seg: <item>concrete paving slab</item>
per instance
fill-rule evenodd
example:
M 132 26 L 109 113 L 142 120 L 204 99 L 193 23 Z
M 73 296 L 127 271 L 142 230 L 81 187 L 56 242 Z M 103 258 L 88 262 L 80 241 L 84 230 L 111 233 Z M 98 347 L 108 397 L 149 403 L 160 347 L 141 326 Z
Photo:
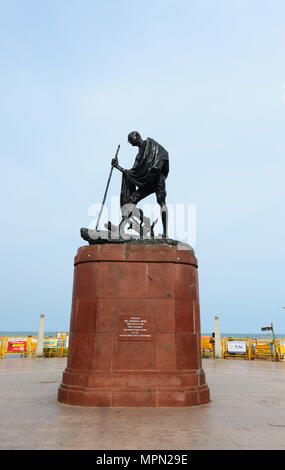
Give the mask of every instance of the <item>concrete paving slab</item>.
M 172 449 L 181 450 L 276 450 L 285 449 L 285 362 L 279 362 L 209 359 L 203 359 L 203 365 L 211 394 L 211 402 L 204 406 L 185 408 L 88 408 L 68 406 L 57 402 L 57 392 L 66 363 L 66 358 L 40 358 L 30 359 L 10 357 L 0 361 L 0 408 L 1 430 L 0 450 L 42 449 L 57 450 L 87 449 L 96 450 L 168 450 Z

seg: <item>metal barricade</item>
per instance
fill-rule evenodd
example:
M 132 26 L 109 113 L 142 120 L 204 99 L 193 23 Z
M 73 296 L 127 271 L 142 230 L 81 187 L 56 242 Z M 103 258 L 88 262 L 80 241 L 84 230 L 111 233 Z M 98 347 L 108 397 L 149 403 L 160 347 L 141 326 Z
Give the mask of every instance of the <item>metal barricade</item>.
M 43 352 L 44 356 L 47 357 L 64 357 L 68 355 L 68 347 L 69 337 L 67 336 L 63 336 L 60 338 L 48 338 L 44 339 Z
M 214 356 L 213 344 L 211 340 L 211 336 L 201 336 L 201 354 L 203 358 L 211 357 L 215 357 Z
M 278 360 L 285 361 L 285 338 L 279 338 L 275 340 L 276 348 L 276 352 L 278 359 Z
M 249 338 L 234 338 L 231 337 L 227 338 L 223 338 L 222 345 L 222 352 L 223 358 L 245 359 L 249 360 L 253 359 L 253 353 L 252 340 Z
M 32 337 L 0 337 L 0 359 L 4 359 L 6 355 L 18 355 L 20 354 L 25 356 L 31 358 L 33 354 L 33 348 Z
M 223 338 L 223 358 L 245 359 L 252 360 L 252 359 L 275 360 L 285 360 L 285 339 L 278 339 L 274 340 L 243 338 Z
M 0 337 L 0 359 L 4 359 L 5 355 L 5 339 L 4 337 Z
M 0 359 L 4 359 L 6 355 L 19 355 L 30 358 L 34 357 L 36 349 L 37 341 L 37 337 L 0 337 Z M 44 338 L 43 345 L 43 356 L 50 357 L 64 357 L 68 355 L 68 350 L 69 336 L 65 335 L 60 338 Z
M 278 347 L 277 340 L 256 339 L 254 342 L 254 356 L 256 359 L 271 360 L 278 360 Z

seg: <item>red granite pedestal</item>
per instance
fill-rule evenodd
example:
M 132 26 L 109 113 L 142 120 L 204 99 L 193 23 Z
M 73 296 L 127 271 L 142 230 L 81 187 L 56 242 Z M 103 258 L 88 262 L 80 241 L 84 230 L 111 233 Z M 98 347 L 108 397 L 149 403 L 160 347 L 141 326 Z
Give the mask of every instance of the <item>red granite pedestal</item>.
M 209 391 L 201 364 L 200 345 L 200 321 L 197 268 L 197 261 L 192 250 L 181 250 L 176 246 L 150 244 L 144 245 L 125 243 L 119 244 L 111 243 L 79 247 L 75 262 L 69 350 L 67 363 L 58 392 L 58 400 L 65 404 L 99 407 L 181 407 L 205 404 L 210 400 Z

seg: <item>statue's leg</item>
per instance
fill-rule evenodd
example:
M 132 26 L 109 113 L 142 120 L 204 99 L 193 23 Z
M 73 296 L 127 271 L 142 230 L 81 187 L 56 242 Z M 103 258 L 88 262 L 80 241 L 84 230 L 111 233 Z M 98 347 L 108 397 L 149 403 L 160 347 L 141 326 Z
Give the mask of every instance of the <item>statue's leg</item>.
M 130 181 L 129 181 L 127 177 L 124 173 L 122 176 L 121 192 L 120 197 L 120 202 L 122 217 L 118 227 L 119 231 L 119 233 L 121 233 L 122 225 L 124 228 L 125 222 L 129 216 L 129 214 L 132 208 L 131 207 L 130 202 L 131 196 L 136 189 L 135 185 Z
M 168 211 L 166 203 L 159 203 L 161 212 L 162 223 L 163 227 L 163 238 L 167 238 L 168 236 L 167 227 L 168 229 Z
M 156 195 L 158 204 L 160 205 L 160 209 L 163 228 L 163 238 L 167 238 L 168 236 L 168 211 L 166 203 L 166 195 L 165 186 L 164 182 L 160 182 L 160 183 L 157 188 Z
M 135 210 L 137 204 L 143 199 L 153 192 L 152 189 L 147 186 L 139 188 L 132 193 L 128 199 L 128 203 L 121 207 L 123 217 L 120 223 L 119 227 L 120 229 L 127 219 L 134 215 L 139 218 L 140 224 L 140 236 L 143 237 L 143 224 L 144 220 L 143 211 L 140 209 Z
M 139 200 L 138 190 L 136 190 L 128 197 L 128 201 L 121 207 L 122 217 L 122 219 L 119 225 L 119 231 L 123 230 L 124 227 L 126 222 L 131 216 Z

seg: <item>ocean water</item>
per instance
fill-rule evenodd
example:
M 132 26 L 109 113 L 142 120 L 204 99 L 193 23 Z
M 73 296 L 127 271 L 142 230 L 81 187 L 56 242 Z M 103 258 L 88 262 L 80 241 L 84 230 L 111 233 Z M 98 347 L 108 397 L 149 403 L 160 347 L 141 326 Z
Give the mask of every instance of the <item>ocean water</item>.
M 236 338 L 245 338 L 264 339 L 272 339 L 272 334 L 271 332 L 269 333 L 221 333 L 221 338 L 227 338 L 231 337 Z M 275 332 L 275 337 L 278 338 L 285 338 L 285 332 L 284 334 L 278 333 Z M 200 336 L 212 336 L 212 332 L 210 333 L 206 333 L 202 332 Z
M 30 336 L 37 337 L 38 333 L 38 331 L 0 331 L 0 336 L 5 337 L 25 337 Z M 55 331 L 45 331 L 44 334 L 44 336 L 49 337 L 56 337 L 57 332 Z

